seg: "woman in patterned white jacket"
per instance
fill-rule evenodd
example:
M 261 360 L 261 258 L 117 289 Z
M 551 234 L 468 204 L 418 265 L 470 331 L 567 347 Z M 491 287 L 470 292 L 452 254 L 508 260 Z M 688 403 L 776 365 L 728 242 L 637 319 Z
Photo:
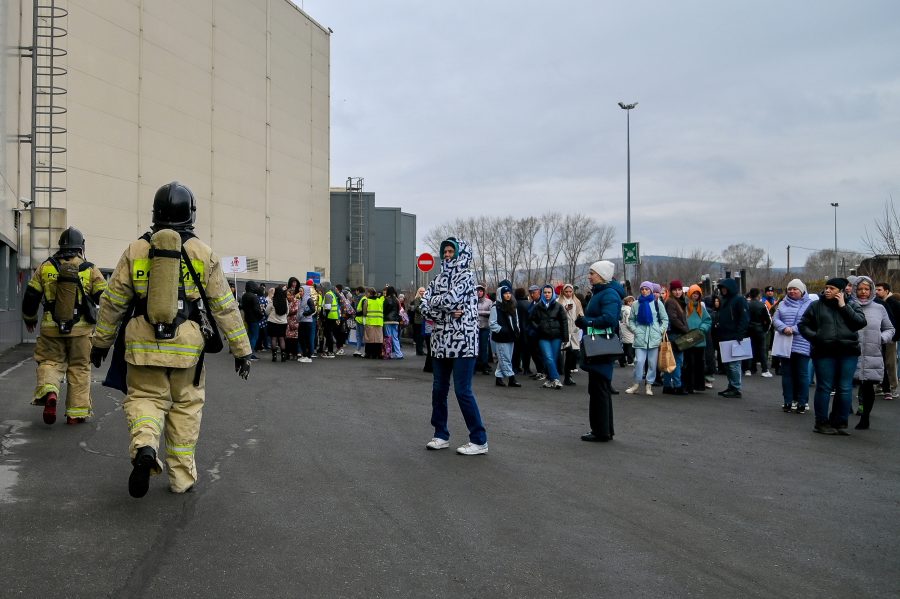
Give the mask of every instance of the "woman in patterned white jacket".
M 430 343 L 433 369 L 432 412 L 431 423 L 434 427 L 434 437 L 426 445 L 427 449 L 437 450 L 449 447 L 449 431 L 447 427 L 449 382 L 452 375 L 455 394 L 469 431 L 469 443 L 457 448 L 457 453 L 464 455 L 488 454 L 487 436 L 472 388 L 472 382 L 478 351 L 477 295 L 474 275 L 471 270 L 472 252 L 468 244 L 464 241 L 451 237 L 441 243 L 440 251 L 442 256 L 441 271 L 430 283 L 420 305 L 421 313 L 433 323 Z

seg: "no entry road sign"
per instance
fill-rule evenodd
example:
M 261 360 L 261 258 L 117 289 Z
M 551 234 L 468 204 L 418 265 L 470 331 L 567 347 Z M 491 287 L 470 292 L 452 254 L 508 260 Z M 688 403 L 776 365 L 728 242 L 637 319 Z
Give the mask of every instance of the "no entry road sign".
M 420 271 L 425 272 L 432 270 L 435 264 L 435 260 L 433 256 L 429 253 L 422 253 L 417 259 L 417 267 Z

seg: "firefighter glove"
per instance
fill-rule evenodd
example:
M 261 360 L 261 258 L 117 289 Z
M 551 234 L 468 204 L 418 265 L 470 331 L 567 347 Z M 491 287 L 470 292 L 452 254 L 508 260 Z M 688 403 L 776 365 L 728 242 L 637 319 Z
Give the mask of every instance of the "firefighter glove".
M 242 357 L 235 357 L 235 372 L 237 372 L 242 379 L 247 380 L 249 376 L 250 371 L 251 361 L 249 355 Z
M 107 356 L 110 348 L 91 347 L 90 360 L 94 367 L 99 368 Z

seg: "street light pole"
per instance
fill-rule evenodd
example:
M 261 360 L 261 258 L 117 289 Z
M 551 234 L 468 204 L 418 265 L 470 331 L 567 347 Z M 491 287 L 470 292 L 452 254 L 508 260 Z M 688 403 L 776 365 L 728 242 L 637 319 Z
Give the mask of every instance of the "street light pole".
M 627 198 L 626 221 L 626 242 L 631 244 L 631 213 L 630 190 L 630 111 L 635 108 L 638 104 L 637 102 L 626 104 L 620 101 L 618 104 L 620 108 L 626 111 L 626 120 L 627 132 L 626 136 L 627 144 Z M 627 272 L 627 267 L 624 263 L 624 254 L 623 256 L 623 272 L 626 281 L 628 281 Z
M 835 202 L 829 203 L 834 209 L 834 257 L 834 277 L 838 277 L 838 260 L 837 237 L 837 210 L 839 203 Z

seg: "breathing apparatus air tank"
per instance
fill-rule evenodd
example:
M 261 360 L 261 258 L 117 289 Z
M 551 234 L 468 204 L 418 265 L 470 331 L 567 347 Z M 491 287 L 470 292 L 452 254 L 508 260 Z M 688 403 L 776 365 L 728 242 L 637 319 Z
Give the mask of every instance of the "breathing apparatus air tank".
M 181 237 L 178 232 L 170 229 L 161 229 L 153 234 L 150 239 L 151 248 L 150 253 L 151 264 L 147 295 L 147 319 L 153 325 L 156 339 L 170 339 L 174 337 L 177 327 L 176 318 L 183 307 L 179 298 L 179 289 L 181 285 Z

